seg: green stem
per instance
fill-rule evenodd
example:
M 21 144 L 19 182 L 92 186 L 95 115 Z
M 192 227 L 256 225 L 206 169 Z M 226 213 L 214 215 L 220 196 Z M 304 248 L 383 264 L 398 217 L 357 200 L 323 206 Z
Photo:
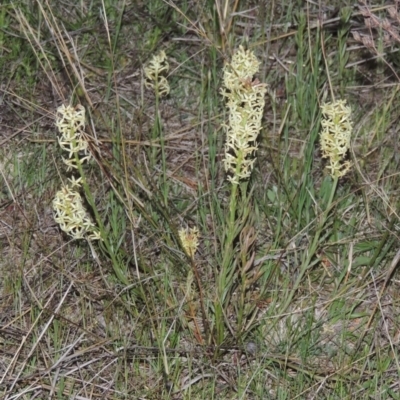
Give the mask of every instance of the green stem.
M 336 190 L 338 181 L 338 177 L 334 177 L 329 199 L 325 210 L 322 215 L 312 242 L 305 260 L 302 264 L 300 268 L 300 272 L 293 286 L 293 287 L 286 300 L 283 307 L 280 311 L 281 313 L 285 313 L 292 301 L 294 296 L 298 289 L 303 279 L 305 274 L 313 265 L 311 262 L 318 248 L 319 241 L 321 234 L 328 219 L 331 207 Z
M 194 255 L 190 253 L 190 258 L 192 269 L 193 270 L 197 285 L 199 292 L 200 303 L 202 318 L 203 325 L 206 339 L 206 343 L 209 344 L 210 340 L 210 330 L 208 322 L 207 315 L 205 309 L 203 291 L 199 272 L 198 271 L 197 266 L 194 259 Z
M 217 345 L 222 345 L 224 338 L 225 325 L 224 308 L 226 292 L 229 288 L 227 280 L 227 275 L 230 269 L 232 262 L 234 249 L 233 244 L 236 234 L 235 224 L 236 220 L 238 184 L 231 184 L 231 193 L 230 198 L 228 219 L 225 234 L 225 239 L 223 251 L 223 257 L 220 272 L 218 276 L 218 288 L 217 297 L 215 308 L 217 336 Z
M 75 158 L 79 173 L 82 179 L 82 184 L 85 194 L 85 196 L 94 213 L 96 221 L 100 231 L 101 238 L 105 245 L 107 251 L 111 258 L 112 262 L 112 266 L 115 273 L 120 282 L 125 285 L 129 284 L 127 277 L 123 273 L 123 272 L 119 267 L 119 263 L 116 256 L 112 246 L 109 240 L 103 223 L 99 213 L 95 204 L 94 198 L 88 185 L 86 179 L 82 166 L 81 162 L 77 153 L 75 153 Z

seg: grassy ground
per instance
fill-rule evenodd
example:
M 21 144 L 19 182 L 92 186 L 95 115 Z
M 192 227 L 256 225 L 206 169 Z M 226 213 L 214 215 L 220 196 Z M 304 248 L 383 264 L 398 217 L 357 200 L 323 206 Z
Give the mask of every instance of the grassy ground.
M 187 2 L 94 0 L 90 2 L 7 0 L 0 5 L 1 98 L 0 107 L 0 168 L 2 185 L 0 195 L 0 397 L 6 399 L 312 399 L 400 399 L 399 331 L 398 230 L 398 150 L 400 9 L 397 2 L 319 4 L 289 0 L 283 2 L 206 0 Z M 255 166 L 250 178 L 233 190 L 223 166 L 227 116 L 226 103 L 221 93 L 223 69 L 241 45 L 252 50 L 262 64 L 257 78 L 268 86 Z M 334 99 L 345 99 L 352 109 L 353 129 L 348 157 L 353 167 L 345 176 L 335 181 L 330 176 L 320 150 L 321 104 Z M 61 231 L 53 216 L 52 199 L 69 177 L 83 176 L 81 192 L 85 207 L 101 233 L 102 241 L 75 240 Z M 57 108 L 63 104 L 82 105 L 86 111 L 85 137 L 92 159 L 72 172 L 66 169 L 56 127 Z M 167 54 L 170 93 L 163 97 L 145 83 L 144 69 L 162 49 Z M 197 227 L 199 246 L 195 254 L 185 253 L 179 230 Z

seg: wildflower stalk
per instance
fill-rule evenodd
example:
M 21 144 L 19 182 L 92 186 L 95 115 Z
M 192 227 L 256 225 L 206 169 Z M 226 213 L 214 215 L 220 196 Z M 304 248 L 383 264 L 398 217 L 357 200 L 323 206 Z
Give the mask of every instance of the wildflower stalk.
M 163 198 L 165 206 L 168 200 L 168 179 L 166 169 L 166 164 L 165 141 L 159 107 L 160 98 L 169 94 L 170 88 L 169 84 L 164 74 L 168 72 L 169 68 L 169 65 L 166 59 L 166 55 L 164 51 L 162 51 L 157 55 L 153 56 L 148 65 L 144 69 L 144 73 L 146 78 L 145 83 L 146 87 L 149 88 L 154 89 L 155 95 L 155 121 L 152 132 L 152 140 L 156 141 L 159 139 L 161 151 Z M 157 162 L 158 152 L 157 146 L 153 146 L 151 150 L 151 155 L 150 159 L 151 165 L 153 168 Z
M 210 330 L 206 311 L 204 303 L 203 289 L 202 286 L 200 276 L 195 260 L 195 254 L 197 250 L 198 244 L 198 231 L 196 227 L 189 230 L 181 229 L 178 233 L 184 250 L 187 256 L 189 257 L 193 273 L 195 277 L 197 286 L 199 293 L 199 297 L 202 319 L 206 340 L 208 343 L 210 336 Z
M 258 149 L 256 140 L 261 127 L 261 122 L 265 101 L 266 85 L 252 79 L 259 69 L 259 63 L 254 54 L 241 46 L 234 55 L 231 62 L 224 67 L 224 86 L 221 92 L 223 96 L 227 98 L 227 103 L 229 119 L 229 124 L 224 125 L 227 135 L 225 146 L 225 153 L 224 164 L 231 186 L 229 206 L 223 240 L 223 254 L 217 281 L 217 297 L 215 304 L 216 341 L 219 346 L 223 343 L 225 336 L 225 325 L 233 333 L 229 322 L 224 313 L 225 308 L 229 303 L 235 277 L 239 275 L 244 283 L 245 279 L 245 270 L 237 272 L 237 260 L 235 254 L 235 241 L 246 223 L 250 212 L 248 193 L 248 182 L 255 160 L 254 152 Z M 244 301 L 239 306 L 239 331 L 243 319 Z
M 328 167 L 332 181 L 329 196 L 325 209 L 320 218 L 313 240 L 309 249 L 307 255 L 300 268 L 300 272 L 293 286 L 291 291 L 287 297 L 282 309 L 280 311 L 283 313 L 287 310 L 307 271 L 313 267 L 318 261 L 312 262 L 318 248 L 321 235 L 329 218 L 338 183 L 339 178 L 345 175 L 351 168 L 351 164 L 345 158 L 350 146 L 350 141 L 352 129 L 351 115 L 351 111 L 350 107 L 346 106 L 346 101 L 339 100 L 322 105 L 322 110 L 323 118 L 321 123 L 322 127 L 320 142 L 322 157 L 328 159 Z
M 100 243 L 104 244 L 107 252 L 111 258 L 114 271 L 120 282 L 126 285 L 129 283 L 121 268 L 107 234 L 102 220 L 98 211 L 91 191 L 87 182 L 83 167 L 83 162 L 88 161 L 91 157 L 88 144 L 84 136 L 85 116 L 85 109 L 80 105 L 74 108 L 70 106 L 63 105 L 57 110 L 58 116 L 56 125 L 60 132 L 59 143 L 62 149 L 68 152 L 68 158 L 63 158 L 64 163 L 67 165 L 68 169 L 76 169 L 80 175 L 79 179 L 71 178 L 72 188 L 82 186 L 87 200 L 94 214 L 97 225 L 96 231 L 93 224 L 91 223 L 88 217 L 82 217 L 85 212 L 82 206 L 77 216 L 82 216 L 79 220 L 75 217 L 77 229 L 69 233 L 76 239 L 84 237 L 81 235 L 73 235 L 74 232 L 85 232 L 85 226 L 87 232 L 86 237 L 90 244 L 90 240 L 95 239 L 100 239 Z M 53 203 L 56 214 L 56 219 L 62 222 L 65 212 L 60 206 L 57 196 Z M 68 197 L 73 196 L 78 199 L 80 198 L 79 193 L 73 192 L 67 187 L 63 189 L 73 194 Z M 74 213 L 73 206 L 70 213 Z

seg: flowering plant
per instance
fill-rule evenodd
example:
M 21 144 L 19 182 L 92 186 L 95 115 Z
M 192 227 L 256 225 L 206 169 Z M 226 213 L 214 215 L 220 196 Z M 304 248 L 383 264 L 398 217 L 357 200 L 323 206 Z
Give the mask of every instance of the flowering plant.
M 216 333 L 216 343 L 221 344 L 225 339 L 225 327 L 227 327 L 225 310 L 229 306 L 231 297 L 234 292 L 239 293 L 240 301 L 237 307 L 237 318 L 238 332 L 244 328 L 246 301 L 245 301 L 249 278 L 248 272 L 253 262 L 246 259 L 238 249 L 246 247 L 246 245 L 237 240 L 243 231 L 250 229 L 251 222 L 249 219 L 251 203 L 246 181 L 250 176 L 256 159 L 255 154 L 258 147 L 257 138 L 260 131 L 265 103 L 265 95 L 267 91 L 267 85 L 252 77 L 258 72 L 260 63 L 252 52 L 240 46 L 233 56 L 231 62 L 225 65 L 221 93 L 225 97 L 228 111 L 228 124 L 223 124 L 226 134 L 224 167 L 231 185 L 231 191 L 222 240 L 222 258 L 217 277 L 217 297 L 214 305 Z
M 73 176 L 70 180 L 70 184 L 64 186 L 57 192 L 53 202 L 54 218 L 62 230 L 75 239 L 80 239 L 85 237 L 89 240 L 96 240 L 100 239 L 100 232 L 92 221 L 84 208 L 81 196 L 78 191 L 81 185 L 82 180 L 82 176 L 76 180 Z M 75 107 L 63 105 L 57 109 L 57 118 L 56 125 L 61 135 L 58 140 L 60 147 L 68 153 L 68 158 L 63 160 L 69 171 L 71 168 L 82 170 L 81 163 L 90 159 L 91 155 L 89 151 L 88 144 L 84 137 L 85 117 L 85 108 L 81 105 Z

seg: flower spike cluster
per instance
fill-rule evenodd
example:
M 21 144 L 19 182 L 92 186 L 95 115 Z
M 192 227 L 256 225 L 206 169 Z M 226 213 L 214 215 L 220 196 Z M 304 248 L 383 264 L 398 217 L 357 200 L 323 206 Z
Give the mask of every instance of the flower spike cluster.
M 83 154 L 80 158 L 80 162 L 88 161 L 90 159 L 91 155 L 88 148 L 88 143 L 84 138 L 83 133 L 85 125 L 85 110 L 83 106 L 79 105 L 75 107 L 63 105 L 57 109 L 57 118 L 56 125 L 61 135 L 58 139 L 60 147 L 68 153 L 68 159 L 63 158 L 64 163 L 67 165 L 68 169 L 77 169 L 75 154 L 79 156 Z
M 76 189 L 80 188 L 80 182 L 81 178 L 69 180 L 71 183 L 62 187 L 60 191 L 57 192 L 53 201 L 54 217 L 55 221 L 60 225 L 60 228 L 74 239 L 80 239 L 85 237 L 89 240 L 100 240 L 100 233 L 88 215 L 83 206 L 82 199 L 79 193 Z
M 81 196 L 78 191 L 81 186 L 81 177 L 77 179 L 73 176 L 69 179 L 69 184 L 65 185 L 57 192 L 53 202 L 54 218 L 62 230 L 75 239 L 85 238 L 89 240 L 101 240 L 100 233 L 84 208 Z M 62 105 L 57 110 L 57 118 L 56 125 L 61 135 L 58 140 L 60 147 L 68 153 L 68 158 L 63 160 L 66 165 L 68 170 L 73 169 L 78 169 L 78 163 L 82 163 L 90 159 L 91 155 L 89 151 L 88 144 L 84 137 L 85 117 L 85 109 L 81 104 L 76 107 Z
M 233 184 L 238 184 L 240 180 L 246 179 L 250 176 L 254 163 L 256 159 L 254 153 L 258 147 L 256 140 L 261 128 L 261 123 L 265 102 L 265 96 L 267 89 L 267 85 L 256 80 L 253 80 L 253 75 L 257 73 L 259 69 L 259 62 L 253 53 L 241 46 L 234 55 L 231 62 L 224 67 L 224 86 L 221 91 L 222 95 L 227 98 L 227 106 L 229 113 L 229 121 L 228 125 L 224 125 L 227 136 L 225 147 L 224 167 L 228 174 L 228 180 Z
M 165 76 L 161 74 L 169 72 L 169 65 L 166 59 L 166 55 L 164 51 L 162 51 L 157 55 L 153 56 L 149 63 L 147 67 L 144 68 L 144 72 L 146 77 L 145 85 L 149 88 L 152 88 L 158 91 L 159 96 L 168 95 L 170 88 L 169 84 Z
M 323 158 L 329 158 L 329 163 L 328 168 L 332 177 L 338 178 L 343 176 L 351 169 L 351 163 L 345 159 L 347 153 L 350 147 L 350 142 L 352 130 L 351 112 L 351 108 L 346 105 L 346 100 L 339 100 L 334 102 L 326 103 L 321 106 L 323 117 L 324 117 L 321 122 L 322 128 L 320 139 L 320 144 Z

